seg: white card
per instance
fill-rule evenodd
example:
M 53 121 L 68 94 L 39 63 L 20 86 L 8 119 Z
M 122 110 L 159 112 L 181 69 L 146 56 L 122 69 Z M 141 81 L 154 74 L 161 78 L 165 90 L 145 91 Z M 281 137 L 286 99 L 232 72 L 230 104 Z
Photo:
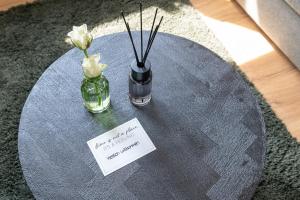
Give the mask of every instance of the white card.
M 138 159 L 155 150 L 156 148 L 147 134 L 140 123 L 137 118 L 131 120 L 107 132 L 88 141 L 87 143 L 95 158 L 101 170 L 105 176 L 117 170 Z

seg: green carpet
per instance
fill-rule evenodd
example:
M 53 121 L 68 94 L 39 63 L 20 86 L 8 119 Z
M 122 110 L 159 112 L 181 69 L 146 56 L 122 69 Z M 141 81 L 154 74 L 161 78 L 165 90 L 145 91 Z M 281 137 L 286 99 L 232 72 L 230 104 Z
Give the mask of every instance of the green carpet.
M 102 35 L 114 32 L 125 31 L 124 25 L 119 16 L 120 9 L 125 9 L 132 26 L 137 26 L 137 6 L 135 1 L 129 0 L 122 0 L 118 1 L 108 0 L 42 0 L 35 4 L 14 8 L 6 12 L 0 12 L 0 113 L 0 199 L 33 199 L 32 195 L 24 180 L 18 158 L 17 141 L 19 119 L 23 105 L 31 89 L 37 80 L 50 64 L 71 48 L 64 41 L 65 34 L 71 30 L 72 25 L 79 25 L 86 22 L 95 35 Z M 253 199 L 300 199 L 300 145 L 290 135 L 284 125 L 276 116 L 270 107 L 256 89 L 249 83 L 258 100 L 264 116 L 267 132 L 267 156 L 264 174 Z M 159 7 L 165 18 L 161 31 L 167 32 L 183 36 L 206 46 L 217 53 L 227 61 L 232 62 L 226 51 L 222 45 L 202 21 L 200 13 L 191 7 L 187 0 L 146 0 L 144 15 L 146 23 L 145 27 L 150 27 L 150 21 L 155 7 Z

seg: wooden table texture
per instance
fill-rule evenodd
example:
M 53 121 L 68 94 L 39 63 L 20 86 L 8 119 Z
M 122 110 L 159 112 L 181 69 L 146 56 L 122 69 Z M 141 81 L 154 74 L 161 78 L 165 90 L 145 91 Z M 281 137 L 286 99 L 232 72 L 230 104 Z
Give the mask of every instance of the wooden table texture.
M 128 82 L 129 66 L 134 56 L 127 33 L 117 33 L 97 38 L 89 50 L 90 54 L 101 52 L 101 62 L 108 64 L 105 75 L 110 82 L 111 107 L 107 112 L 100 114 L 91 114 L 84 109 L 80 91 L 80 87 L 83 76 L 81 66 L 83 55 L 78 49 L 72 49 L 53 63 L 44 73 L 33 88 L 24 106 L 20 120 L 18 146 L 20 159 L 24 176 L 36 199 L 146 199 L 207 199 L 218 200 L 251 199 L 262 173 L 266 148 L 265 143 L 265 127 L 261 113 L 255 98 L 240 74 L 218 56 L 203 46 L 181 37 L 163 33 L 158 34 L 149 56 L 153 71 L 153 90 L 151 103 L 143 108 L 134 107 L 128 100 Z M 86 142 L 91 139 L 109 130 L 134 118 L 137 117 L 153 142 L 157 150 L 104 177 Z M 140 34 L 134 31 L 133 36 L 137 42 Z

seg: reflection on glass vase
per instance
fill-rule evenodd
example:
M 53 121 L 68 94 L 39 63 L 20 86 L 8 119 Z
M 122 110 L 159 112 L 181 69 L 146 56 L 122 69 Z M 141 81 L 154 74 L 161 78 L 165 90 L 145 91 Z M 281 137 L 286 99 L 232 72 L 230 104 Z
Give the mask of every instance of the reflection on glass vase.
M 93 113 L 100 113 L 104 111 L 108 108 L 110 104 L 109 83 L 105 76 L 101 73 L 99 76 L 91 78 L 85 77 L 82 82 L 81 89 L 82 97 L 84 102 L 84 106 L 88 109 L 87 110 Z

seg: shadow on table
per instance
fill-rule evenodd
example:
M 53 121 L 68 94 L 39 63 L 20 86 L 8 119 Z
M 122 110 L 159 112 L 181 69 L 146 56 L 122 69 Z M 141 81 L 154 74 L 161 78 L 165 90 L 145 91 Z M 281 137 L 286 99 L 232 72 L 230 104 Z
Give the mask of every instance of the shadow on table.
M 92 114 L 93 116 L 93 118 L 97 123 L 102 125 L 107 131 L 112 129 L 118 126 L 119 124 L 115 113 L 114 112 L 113 107 L 111 104 L 110 106 L 107 110 L 102 113 Z

